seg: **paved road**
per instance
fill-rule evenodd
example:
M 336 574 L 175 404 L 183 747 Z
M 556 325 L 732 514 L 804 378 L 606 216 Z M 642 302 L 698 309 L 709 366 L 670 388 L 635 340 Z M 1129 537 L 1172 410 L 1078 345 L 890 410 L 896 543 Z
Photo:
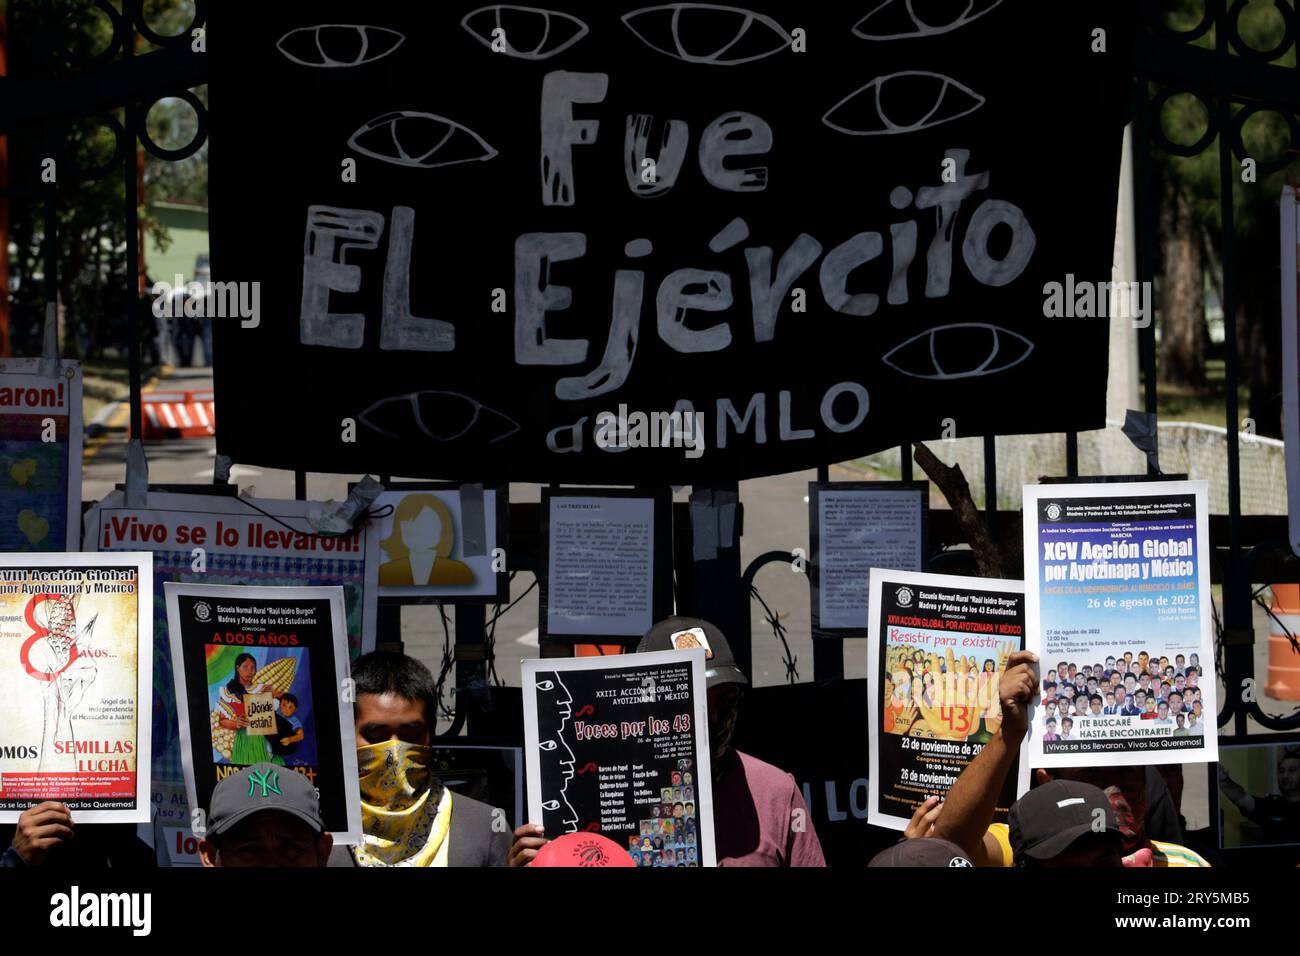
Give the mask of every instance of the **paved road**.
M 767 551 L 808 547 L 807 483 L 816 476 L 810 471 L 742 482 L 741 495 L 746 511 L 741 557 L 745 565 Z M 784 564 L 770 564 L 759 573 L 756 584 L 772 611 L 780 616 L 802 681 L 813 679 L 807 578 Z M 215 453 L 213 440 L 155 442 L 146 446 L 152 483 L 198 483 L 211 481 Z M 537 655 L 537 609 L 536 588 L 497 623 L 497 673 L 508 685 L 519 685 L 519 660 Z M 83 477 L 83 500 L 90 501 L 103 496 L 124 478 L 126 412 L 120 409 L 103 435 L 88 442 Z M 435 607 L 411 606 L 403 610 L 403 639 L 410 652 L 431 665 L 440 659 L 443 635 Z M 781 647 L 755 601 L 751 608 L 754 660 L 752 679 L 760 687 L 786 681 Z M 238 465 L 232 471 L 232 480 L 264 497 L 293 497 L 293 473 Z M 1207 778 L 1199 766 L 1187 767 L 1183 810 L 1192 828 L 1208 826 Z M 311 499 L 346 498 L 348 482 L 361 476 L 312 474 L 306 491 Z M 156 384 L 154 388 L 203 388 L 212 386 L 207 369 L 177 369 Z M 867 676 L 866 640 L 844 642 L 845 673 L 849 678 Z M 1256 674 L 1262 679 L 1267 669 L 1267 639 L 1270 622 L 1263 610 L 1256 609 Z M 540 491 L 536 485 L 511 485 L 511 501 L 538 501 Z M 1277 715 L 1293 712 L 1297 704 L 1261 698 L 1264 711 Z M 517 576 L 511 599 L 523 593 L 533 581 L 526 575 Z M 860 473 L 837 466 L 831 471 L 833 479 L 861 478 Z

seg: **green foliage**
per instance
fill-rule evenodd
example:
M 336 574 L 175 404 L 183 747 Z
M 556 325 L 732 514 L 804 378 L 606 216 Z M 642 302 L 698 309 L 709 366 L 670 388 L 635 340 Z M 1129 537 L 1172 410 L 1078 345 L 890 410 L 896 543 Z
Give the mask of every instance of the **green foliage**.
M 1276 434 L 1281 422 L 1277 393 L 1280 371 L 1275 331 L 1279 292 L 1276 274 L 1277 238 L 1277 199 L 1288 176 L 1300 173 L 1300 155 L 1293 157 L 1287 169 L 1267 174 L 1256 168 L 1256 182 L 1243 182 L 1241 160 L 1248 157 L 1263 165 L 1286 157 L 1291 131 L 1283 115 L 1263 110 L 1248 119 L 1241 130 L 1245 156 L 1231 155 L 1229 162 L 1236 288 L 1240 312 L 1224 320 L 1238 324 L 1239 356 L 1250 385 L 1249 414 L 1258 421 L 1261 434 Z M 1170 156 L 1157 148 L 1152 151 L 1158 178 L 1153 196 L 1170 203 L 1179 192 L 1190 200 L 1196 237 L 1208 254 L 1211 286 L 1222 289 L 1221 264 L 1225 252 L 1220 150 L 1229 146 L 1230 125 L 1202 152 L 1192 157 Z M 1285 37 L 1285 23 L 1272 0 L 1249 0 L 1237 21 L 1242 42 L 1258 52 L 1276 49 Z M 1172 142 L 1191 145 L 1202 137 L 1210 122 L 1206 107 L 1195 97 L 1185 93 L 1168 99 L 1157 122 Z M 1204 17 L 1205 0 L 1166 0 L 1164 20 L 1170 28 L 1182 32 L 1193 30 Z M 1256 70 L 1273 75 L 1279 85 L 1293 83 L 1297 49 L 1293 44 L 1283 56 Z M 1216 50 L 1220 39 L 1215 28 L 1192 44 L 1206 50 Z M 1228 107 L 1234 119 L 1250 104 L 1237 98 Z M 1217 85 L 1206 79 L 1207 101 L 1213 104 Z
M 112 130 L 96 118 L 79 119 L 67 131 L 52 122 L 47 131 L 35 124 L 14 129 L 9 136 L 11 184 L 36 186 L 10 202 L 11 277 L 10 319 L 15 355 L 40 354 L 44 316 L 45 282 L 46 199 L 54 190 L 58 236 L 58 297 L 67 312 L 62 351 L 72 357 L 98 356 L 105 346 L 125 343 L 129 279 L 135 265 L 126 262 L 124 169 L 120 166 L 104 178 L 81 182 L 74 171 L 107 164 L 116 146 Z M 108 50 L 112 41 L 112 21 L 88 0 L 7 0 L 9 72 L 13 81 L 74 85 L 111 64 L 87 65 L 87 60 Z M 176 164 L 146 157 L 139 213 L 144 242 L 151 238 L 165 249 L 169 239 L 163 226 L 148 215 L 147 201 L 172 199 L 206 204 L 207 146 L 196 155 Z M 151 138 L 170 149 L 190 141 L 194 114 L 182 100 L 161 100 L 146 119 Z M 173 35 L 187 29 L 193 18 L 192 0 L 144 0 L 145 21 L 160 35 Z M 59 156 L 58 181 L 54 188 L 40 183 L 41 162 L 49 156 Z M 134 55 L 147 56 L 154 48 L 141 38 Z M 144 337 L 152 336 L 151 317 L 141 316 Z M 124 110 L 111 113 L 118 124 L 124 125 Z M 127 167 L 135 169 L 134 153 L 127 153 Z M 206 88 L 196 93 L 206 104 Z M 119 0 L 111 5 L 120 12 Z

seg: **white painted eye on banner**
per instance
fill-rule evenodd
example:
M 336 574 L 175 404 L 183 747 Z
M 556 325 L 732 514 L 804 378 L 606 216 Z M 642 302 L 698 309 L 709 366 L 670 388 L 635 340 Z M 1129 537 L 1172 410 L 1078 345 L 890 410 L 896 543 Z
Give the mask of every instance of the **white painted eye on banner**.
M 471 130 L 449 119 L 429 113 L 398 111 L 385 114 L 368 122 L 349 138 L 348 145 L 357 152 L 369 157 L 396 165 L 428 169 L 468 162 L 489 160 L 497 155 L 497 151 Z
M 896 135 L 921 131 L 964 117 L 980 109 L 986 102 L 985 98 L 952 78 L 939 74 L 922 71 L 905 71 L 875 78 L 837 103 L 821 118 L 824 124 L 842 133 L 857 136 Z
M 373 26 L 346 24 L 323 24 L 299 28 L 288 32 L 277 41 L 277 47 L 286 58 L 300 65 L 325 68 L 350 68 L 374 62 L 394 52 L 405 40 L 404 35 L 394 30 Z
M 553 690 L 555 686 L 554 682 L 547 680 L 541 680 L 536 685 L 536 689 L 542 691 L 549 691 Z
M 852 33 L 861 38 L 876 41 L 935 36 L 961 28 L 986 14 L 1001 4 L 1004 0 L 884 0 L 853 26 Z
M 421 437 L 438 442 L 463 442 L 469 444 L 491 444 L 509 437 L 519 431 L 518 423 L 471 397 L 459 393 L 435 390 L 428 390 L 377 401 L 357 415 L 358 422 L 386 437 L 401 440 Z
M 1019 334 L 1000 327 L 981 323 L 962 323 L 935 328 L 919 334 L 899 345 L 882 357 L 883 362 L 903 374 L 916 378 L 932 380 L 949 380 L 985 376 L 1008 370 L 1026 360 L 1034 348 L 1034 344 Z
M 539 749 L 547 752 L 557 750 L 557 743 L 552 740 L 547 740 L 539 742 Z
M 638 9 L 622 16 L 623 23 L 645 44 L 656 51 L 685 62 L 710 65 L 731 66 L 755 61 L 790 48 L 793 38 L 782 26 L 770 17 L 737 7 L 698 3 L 675 3 L 662 6 Z
M 461 22 L 463 28 L 490 49 L 518 59 L 543 60 L 552 57 L 574 45 L 589 32 L 589 26 L 569 13 L 545 9 L 508 5 L 495 5 L 477 9 L 466 15 Z
M 550 800 L 542 802 L 542 806 L 543 810 L 550 811 L 554 811 L 558 809 L 560 805 L 558 800 Z

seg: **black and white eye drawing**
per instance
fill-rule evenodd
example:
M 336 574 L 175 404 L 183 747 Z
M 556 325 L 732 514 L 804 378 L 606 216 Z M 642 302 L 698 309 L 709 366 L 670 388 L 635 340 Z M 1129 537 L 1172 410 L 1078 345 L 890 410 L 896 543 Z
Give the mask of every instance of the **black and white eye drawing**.
M 623 22 L 645 44 L 658 52 L 689 63 L 723 66 L 733 66 L 761 59 L 790 48 L 792 36 L 772 18 L 742 8 L 700 3 L 675 3 L 632 11 L 622 17 Z
M 923 71 L 905 71 L 875 78 L 834 105 L 822 118 L 823 123 L 836 131 L 855 136 L 898 135 L 927 129 L 973 114 L 985 104 L 985 98 L 950 77 Z
M 422 437 L 437 442 L 459 442 L 469 444 L 491 444 L 509 437 L 520 429 L 514 420 L 469 396 L 450 391 L 426 390 L 376 401 L 356 416 L 359 423 L 388 438 L 406 440 Z
M 936 36 L 964 27 L 999 6 L 1004 0 L 884 0 L 853 26 L 852 32 L 860 38 L 877 41 Z
M 401 46 L 405 39 L 404 34 L 382 27 L 348 24 L 322 24 L 291 30 L 277 41 L 277 47 L 286 58 L 300 65 L 323 68 L 351 68 L 374 62 L 389 55 Z
M 357 152 L 369 157 L 396 165 L 429 169 L 468 162 L 489 160 L 497 155 L 497 151 L 471 130 L 447 118 L 428 113 L 401 111 L 388 113 L 369 121 L 349 138 L 348 145 Z
M 903 374 L 915 378 L 940 381 L 980 377 L 1008 370 L 1026 360 L 1034 349 L 1034 344 L 1020 334 L 987 323 L 960 323 L 935 328 L 921 333 L 897 346 L 881 358 L 883 362 Z
M 516 58 L 530 60 L 543 60 L 557 55 L 575 44 L 590 32 L 588 26 L 576 17 L 559 11 L 512 5 L 494 5 L 480 8 L 469 13 L 461 21 L 462 27 L 489 49 Z

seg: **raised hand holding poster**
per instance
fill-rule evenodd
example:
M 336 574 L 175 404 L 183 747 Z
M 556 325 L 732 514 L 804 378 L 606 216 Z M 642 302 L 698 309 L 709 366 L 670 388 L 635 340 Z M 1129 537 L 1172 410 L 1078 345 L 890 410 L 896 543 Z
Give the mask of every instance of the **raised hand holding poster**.
M 1000 729 L 1002 720 L 998 686 L 1012 653 L 1024 648 L 1024 585 L 1017 581 L 916 573 L 875 568 L 870 573 L 869 684 L 870 770 L 869 823 L 904 830 L 916 809 L 931 796 L 944 797 L 959 775 Z M 1020 756 L 1009 775 L 995 809 L 995 820 L 1005 821 L 1008 808 L 1029 787 L 1029 765 L 1023 743 Z

